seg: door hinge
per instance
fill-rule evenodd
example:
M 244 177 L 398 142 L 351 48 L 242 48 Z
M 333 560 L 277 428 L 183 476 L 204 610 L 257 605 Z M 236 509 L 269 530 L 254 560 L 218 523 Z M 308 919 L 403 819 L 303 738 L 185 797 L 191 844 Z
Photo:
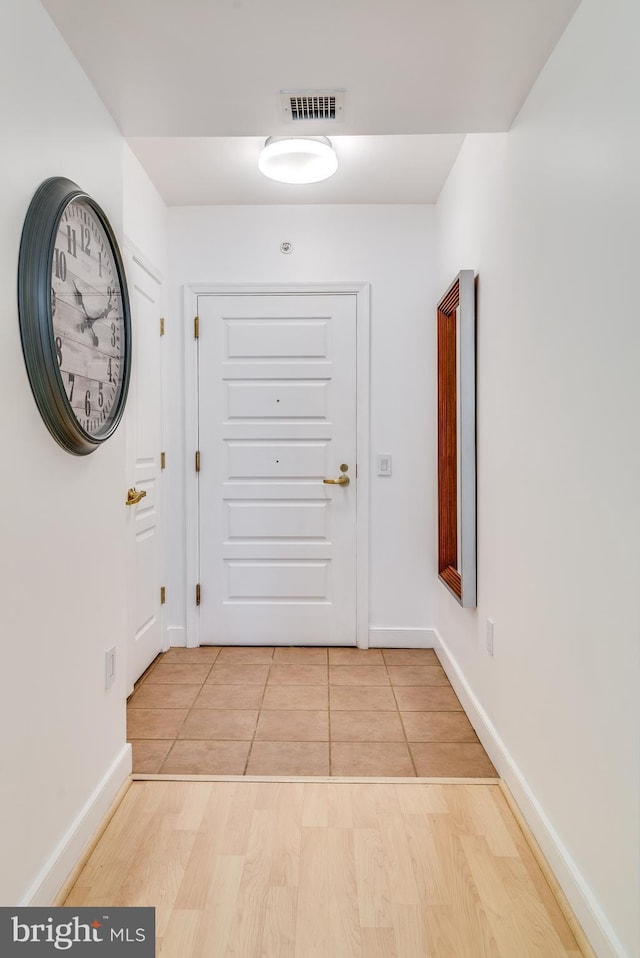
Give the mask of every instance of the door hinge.
M 164 317 L 160 317 L 160 336 L 164 336 L 165 334 L 165 319 Z
M 196 596 L 196 605 L 199 606 L 201 602 L 201 587 L 199 583 L 196 586 L 195 592 Z
M 200 451 L 198 450 L 195 454 L 195 470 L 198 474 L 200 471 Z
M 199 338 L 199 317 L 196 315 L 194 318 L 194 338 L 197 339 Z
M 165 586 L 161 586 L 160 591 L 160 600 L 162 606 L 166 603 L 166 588 Z
M 163 471 L 166 467 L 166 454 L 163 450 L 161 453 L 160 462 L 161 468 Z

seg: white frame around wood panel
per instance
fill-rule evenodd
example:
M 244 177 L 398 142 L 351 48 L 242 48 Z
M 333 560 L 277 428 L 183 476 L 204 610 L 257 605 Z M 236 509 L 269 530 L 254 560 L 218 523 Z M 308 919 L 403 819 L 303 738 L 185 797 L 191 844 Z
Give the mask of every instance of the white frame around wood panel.
M 194 454 L 198 447 L 198 375 L 197 352 L 193 321 L 197 311 L 197 297 L 205 295 L 219 296 L 278 295 L 356 295 L 357 354 L 356 358 L 358 483 L 357 488 L 357 546 L 356 639 L 358 647 L 365 649 L 369 646 L 369 488 L 370 324 L 369 283 L 305 284 L 254 284 L 228 285 L 199 283 L 186 285 L 183 290 L 185 415 L 185 505 L 186 547 L 186 647 L 197 647 L 200 643 L 200 615 L 195 600 L 195 587 L 199 580 L 199 524 L 198 479 L 194 466 Z
M 122 243 L 126 271 L 132 265 L 139 267 L 160 290 L 158 301 L 161 310 L 158 314 L 158 324 L 165 310 L 166 304 L 166 285 L 164 275 L 145 255 L 126 234 Z M 164 487 L 162 470 L 160 468 L 157 499 L 160 584 L 167 584 L 166 532 L 166 491 Z M 160 342 L 160 443 L 159 456 L 164 446 L 164 435 L 167 419 L 167 393 L 166 384 L 168 380 L 166 351 Z M 135 596 L 131 591 L 132 580 L 128 579 L 127 614 L 127 657 L 126 668 L 128 676 L 130 650 L 128 646 L 134 631 L 134 620 Z M 161 603 L 159 614 L 162 643 L 161 651 L 166 652 L 170 646 L 167 626 L 166 605 Z M 131 428 L 125 410 L 125 441 L 127 474 L 133 461 L 133 455 Z M 127 676 L 127 696 L 133 692 L 133 685 L 129 686 L 129 680 Z M 131 287 L 132 277 L 128 275 L 128 282 Z M 132 477 L 128 474 L 127 483 Z

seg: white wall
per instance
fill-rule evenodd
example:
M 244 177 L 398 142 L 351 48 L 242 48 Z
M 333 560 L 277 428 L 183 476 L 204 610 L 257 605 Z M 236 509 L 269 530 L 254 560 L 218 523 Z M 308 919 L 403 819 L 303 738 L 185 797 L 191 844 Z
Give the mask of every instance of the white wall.
M 185 625 L 184 563 L 185 559 L 184 520 L 183 377 L 182 286 L 189 283 L 316 283 L 362 281 L 371 283 L 371 452 L 393 454 L 393 477 L 371 479 L 371 626 L 391 628 L 431 628 L 434 620 L 435 563 L 434 504 L 435 409 L 434 404 L 435 347 L 434 208 L 426 206 L 289 206 L 174 208 L 169 210 L 171 303 L 167 348 L 171 358 L 170 383 L 168 498 L 170 505 L 169 554 L 172 567 L 169 580 L 168 605 L 170 626 L 180 631 Z M 285 240 L 293 243 L 293 253 L 281 254 L 280 243 Z M 178 642 L 179 631 L 172 633 L 172 642 Z
M 77 182 L 103 206 L 121 240 L 124 232 L 159 270 L 166 272 L 166 208 L 59 34 L 37 0 L 10 0 L 1 10 L 0 51 L 4 83 L 0 84 L 0 112 L 3 122 L 0 257 L 2 288 L 8 292 L 0 339 L 0 416 L 5 466 L 0 475 L 3 508 L 0 583 L 5 637 L 0 699 L 0 725 L 16 733 L 6 735 L 0 754 L 0 839 L 4 867 L 0 868 L 0 903 L 49 902 L 130 769 L 130 749 L 125 743 L 126 557 L 124 494 L 126 490 L 125 427 L 89 458 L 73 457 L 59 448 L 43 425 L 32 397 L 22 357 L 15 294 L 19 240 L 27 207 L 39 183 L 50 175 L 64 175 Z M 104 691 L 104 652 L 115 644 L 118 674 L 112 690 Z M 24 69 L 24 54 L 29 50 L 29 70 Z
M 479 275 L 478 342 L 478 611 L 463 611 L 439 585 L 437 623 L 444 645 L 505 747 L 493 751 L 501 772 L 516 792 L 600 955 L 639 955 L 639 825 L 640 473 L 640 333 L 636 289 L 640 243 L 640 128 L 637 97 L 640 86 L 640 7 L 635 0 L 585 0 L 538 80 L 509 134 L 468 136 L 438 204 L 439 278 L 442 288 L 460 268 L 475 268 Z M 487 617 L 495 620 L 495 656 L 489 659 L 484 647 Z
M 89 816 L 75 838 L 94 828 L 94 820 L 125 778 L 131 763 L 125 742 L 124 669 L 109 692 L 104 690 L 104 651 L 115 644 L 119 661 L 124 662 L 124 535 L 124 445 L 122 429 L 92 456 L 76 458 L 60 448 L 46 430 L 32 397 L 21 350 L 15 289 L 21 230 L 30 199 L 43 179 L 62 174 L 77 182 L 101 203 L 118 232 L 121 224 L 121 138 L 107 112 L 37 0 L 7 0 L 0 10 L 0 109 L 4 139 L 0 155 L 0 288 L 4 292 L 0 338 L 0 427 L 3 467 L 0 471 L 2 655 L 0 674 L 0 848 L 0 904 L 48 900 L 73 854 L 48 871 L 83 812 Z
M 166 282 L 167 271 L 167 209 L 166 205 L 137 158 L 126 142 L 123 142 L 123 236 L 143 254 L 148 264 L 154 267 Z

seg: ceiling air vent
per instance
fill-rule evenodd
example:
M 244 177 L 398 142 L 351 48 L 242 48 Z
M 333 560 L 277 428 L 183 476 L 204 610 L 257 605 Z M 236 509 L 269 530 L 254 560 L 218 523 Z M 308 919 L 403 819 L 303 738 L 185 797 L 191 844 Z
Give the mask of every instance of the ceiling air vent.
M 282 91 L 280 95 L 281 107 L 286 119 L 291 122 L 319 120 L 342 121 L 344 112 L 345 91 Z

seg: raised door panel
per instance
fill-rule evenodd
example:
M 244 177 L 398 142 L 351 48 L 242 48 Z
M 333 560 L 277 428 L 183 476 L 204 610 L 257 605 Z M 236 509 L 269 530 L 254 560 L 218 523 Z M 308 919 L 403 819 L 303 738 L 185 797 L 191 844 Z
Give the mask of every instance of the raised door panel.
M 309 320 L 286 318 L 273 319 L 266 316 L 255 320 L 250 320 L 239 318 L 227 318 L 225 322 L 226 338 L 226 354 L 229 359 L 255 358 L 261 360 L 273 358 L 291 358 L 296 359 L 323 358 L 327 357 L 327 335 L 328 321 L 323 319 Z
M 272 501 L 240 502 L 226 500 L 226 537 L 228 541 L 243 539 L 303 539 L 307 541 L 311 539 L 326 540 L 328 536 L 328 502 L 304 501 Z
M 275 441 L 270 443 L 262 442 L 235 442 L 231 441 L 226 444 L 228 467 L 228 478 L 249 480 L 258 479 L 322 479 L 329 467 L 327 442 L 305 442 L 299 441 L 289 442 Z
M 226 383 L 227 401 L 227 419 L 240 419 L 328 419 L 328 383 L 324 382 L 241 382 Z
M 328 601 L 327 591 L 328 579 L 326 561 L 277 561 L 273 560 L 259 561 L 242 561 L 232 560 L 227 563 L 228 579 L 228 596 L 229 600 L 240 599 L 256 599 L 266 602 L 291 598 L 297 601 Z

